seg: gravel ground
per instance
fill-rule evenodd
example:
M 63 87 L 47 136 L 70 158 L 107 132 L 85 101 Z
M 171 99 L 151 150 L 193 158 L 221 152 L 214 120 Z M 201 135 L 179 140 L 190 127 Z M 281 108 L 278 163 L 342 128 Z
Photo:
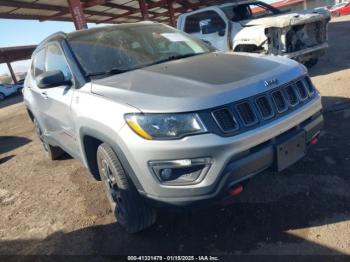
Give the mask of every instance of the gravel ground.
M 325 128 L 321 135 L 320 141 L 302 161 L 280 174 L 265 173 L 252 180 L 233 205 L 225 208 L 211 208 L 203 210 L 189 210 L 181 212 L 161 209 L 158 221 L 154 226 L 137 235 L 128 235 L 116 224 L 105 197 L 101 183 L 94 181 L 79 162 L 68 157 L 52 162 L 45 159 L 20 97 L 13 97 L 0 104 L 0 254 L 193 254 L 268 254 L 273 255 L 294 254 L 350 254 L 350 139 L 348 130 L 350 129 L 350 88 L 350 58 L 349 41 L 350 16 L 332 20 L 329 29 L 330 50 L 310 72 L 323 97 L 323 101 L 326 108 L 325 119 Z

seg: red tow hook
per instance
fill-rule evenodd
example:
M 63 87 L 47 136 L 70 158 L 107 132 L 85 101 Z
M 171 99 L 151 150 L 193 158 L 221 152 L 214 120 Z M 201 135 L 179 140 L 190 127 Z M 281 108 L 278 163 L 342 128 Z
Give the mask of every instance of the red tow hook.
M 231 188 L 228 190 L 228 194 L 231 196 L 236 196 L 240 194 L 243 190 L 243 186 L 241 185 L 237 185 L 239 186 L 235 186 Z

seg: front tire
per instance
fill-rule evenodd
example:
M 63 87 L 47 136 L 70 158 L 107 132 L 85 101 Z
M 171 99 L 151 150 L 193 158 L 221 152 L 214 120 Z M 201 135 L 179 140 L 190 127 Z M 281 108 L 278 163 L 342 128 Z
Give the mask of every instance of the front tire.
M 5 95 L 2 93 L 0 93 L 0 101 L 3 101 L 5 99 Z
M 97 154 L 97 160 L 99 172 L 102 180 L 104 184 L 108 199 L 117 221 L 121 226 L 125 228 L 128 233 L 136 233 L 154 224 L 156 220 L 156 210 L 147 204 L 145 200 L 141 197 L 132 183 L 129 179 L 126 173 L 116 155 L 110 146 L 104 143 L 98 147 Z
M 63 155 L 64 151 L 61 148 L 52 146 L 48 143 L 46 141 L 42 130 L 36 118 L 34 118 L 33 121 L 36 131 L 37 134 L 41 143 L 41 144 L 46 156 L 51 160 L 56 160 Z

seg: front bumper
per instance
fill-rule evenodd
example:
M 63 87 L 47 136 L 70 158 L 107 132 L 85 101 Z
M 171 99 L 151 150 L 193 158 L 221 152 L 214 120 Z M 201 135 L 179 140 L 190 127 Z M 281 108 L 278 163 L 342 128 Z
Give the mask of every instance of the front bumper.
M 296 52 L 290 53 L 285 53 L 281 55 L 284 57 L 294 59 L 302 63 L 314 58 L 317 58 L 325 54 L 326 50 L 329 47 L 327 42 L 322 44 L 317 46 L 304 49 Z
M 120 130 L 121 141 L 120 146 L 135 174 L 142 188 L 138 188 L 139 192 L 146 197 L 155 201 L 173 205 L 186 205 L 204 201 L 214 201 L 221 197 L 221 193 L 226 193 L 226 189 L 247 179 L 274 165 L 275 159 L 274 146 L 278 137 L 282 135 L 293 136 L 296 131 L 304 130 L 306 134 L 306 142 L 310 141 L 312 137 L 318 133 L 322 126 L 323 120 L 320 110 L 322 109 L 320 96 L 318 94 L 312 101 L 296 110 L 291 114 L 286 115 L 268 124 L 232 137 L 223 137 L 213 134 L 206 134 L 188 137 L 175 141 L 150 141 L 142 139 L 126 126 Z M 208 157 L 212 159 L 212 165 L 204 178 L 197 183 L 192 185 L 174 186 L 162 184 L 149 167 L 148 162 L 157 160 L 194 159 Z M 127 140 L 127 145 L 122 143 Z

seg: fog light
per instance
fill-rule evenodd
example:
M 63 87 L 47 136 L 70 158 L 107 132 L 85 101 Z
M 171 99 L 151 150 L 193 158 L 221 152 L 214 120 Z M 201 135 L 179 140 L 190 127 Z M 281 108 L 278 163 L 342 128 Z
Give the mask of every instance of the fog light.
M 208 171 L 212 163 L 210 158 L 201 158 L 199 159 L 184 159 L 180 160 L 160 161 L 150 161 L 149 164 L 154 174 L 157 176 L 161 183 L 169 185 L 185 185 L 194 184 L 200 182 L 205 175 Z
M 164 168 L 166 169 L 161 169 L 160 171 L 160 175 L 163 180 L 165 180 L 165 181 L 170 179 L 172 174 L 172 169 L 168 168 Z

